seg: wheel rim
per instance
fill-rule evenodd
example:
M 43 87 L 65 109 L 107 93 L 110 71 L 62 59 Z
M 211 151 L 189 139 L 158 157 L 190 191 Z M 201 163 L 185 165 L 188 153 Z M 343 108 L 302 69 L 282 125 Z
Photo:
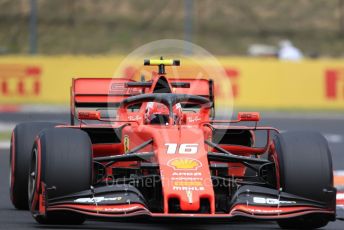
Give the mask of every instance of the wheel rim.
M 28 191 L 29 200 L 31 200 L 33 197 L 35 192 L 35 188 L 37 177 L 37 170 L 38 166 L 37 161 L 37 150 L 38 149 L 34 148 L 30 164 L 29 176 Z

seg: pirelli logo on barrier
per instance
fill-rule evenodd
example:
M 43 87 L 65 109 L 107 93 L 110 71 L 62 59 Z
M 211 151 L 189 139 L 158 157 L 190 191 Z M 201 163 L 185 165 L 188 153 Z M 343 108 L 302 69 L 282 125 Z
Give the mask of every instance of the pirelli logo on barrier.
M 16 97 L 25 97 L 32 96 L 36 97 L 40 95 L 41 91 L 41 68 L 36 66 L 31 66 L 11 64 L 0 64 L 0 93 L 1 97 L 9 97 L 7 98 Z
M 240 73 L 238 69 L 234 68 L 226 67 L 225 70 L 226 76 L 230 79 L 232 88 L 232 93 L 234 98 L 237 98 L 239 95 L 239 85 L 238 81 L 240 76 Z
M 215 98 L 217 108 L 231 108 L 231 99 L 234 107 L 250 108 L 283 109 L 337 109 L 344 110 L 344 60 L 305 60 L 297 63 L 291 62 L 282 62 L 272 59 L 262 59 L 221 57 L 219 60 L 225 72 L 218 75 L 211 67 L 211 63 L 205 62 L 195 66 L 195 63 L 182 60 L 182 66 L 178 67 L 166 66 L 167 78 L 214 78 Z M 117 56 L 105 58 L 67 56 L 63 58 L 59 56 L 51 57 L 38 56 L 34 58 L 22 56 L 14 57 L 5 55 L 0 57 L 0 103 L 4 104 L 27 103 L 62 103 L 67 104 L 69 100 L 71 82 L 72 78 L 83 77 L 111 77 L 115 73 L 124 78 L 139 80 L 144 75 L 148 81 L 155 74 L 156 68 L 148 66 L 143 67 L 134 63 L 129 63 L 117 72 L 117 66 L 121 66 L 122 57 Z M 135 87 L 124 91 L 122 84 L 115 83 L 106 89 L 112 94 L 134 94 Z M 69 68 L 64 68 L 67 62 Z
M 325 95 L 326 99 L 331 100 L 340 100 L 344 101 L 344 68 L 342 69 L 327 69 L 325 72 Z

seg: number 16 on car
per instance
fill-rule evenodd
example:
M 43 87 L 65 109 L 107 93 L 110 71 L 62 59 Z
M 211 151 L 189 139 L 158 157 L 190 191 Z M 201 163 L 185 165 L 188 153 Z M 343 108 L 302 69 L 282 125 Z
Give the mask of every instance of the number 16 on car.
M 166 152 L 167 150 L 167 154 L 178 154 L 176 153 L 183 154 L 196 154 L 198 151 L 198 144 L 192 144 L 187 143 L 178 145 L 177 143 L 166 143 L 165 146 L 167 147 Z

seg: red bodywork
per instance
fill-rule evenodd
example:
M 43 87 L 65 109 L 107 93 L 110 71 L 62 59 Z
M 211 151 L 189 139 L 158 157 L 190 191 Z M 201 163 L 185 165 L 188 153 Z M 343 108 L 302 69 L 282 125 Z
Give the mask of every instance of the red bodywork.
M 123 217 L 140 216 L 163 217 L 211 217 L 226 218 L 240 216 L 261 219 L 277 219 L 317 213 L 333 215 L 336 210 L 319 207 L 309 204 L 294 206 L 280 206 L 280 204 L 270 204 L 234 203 L 225 213 L 216 209 L 216 196 L 212 177 L 214 173 L 211 168 L 216 166 L 219 162 L 209 160 L 207 154 L 211 152 L 219 152 L 216 147 L 207 145 L 205 141 L 214 139 L 214 130 L 224 131 L 229 130 L 242 132 L 249 136 L 250 144 L 235 144 L 217 143 L 219 147 L 235 155 L 247 157 L 255 155 L 259 159 L 261 154 L 268 154 L 274 162 L 278 162 L 273 142 L 270 137 L 271 132 L 279 132 L 273 127 L 256 127 L 260 117 L 258 113 L 241 113 L 236 121 L 222 120 L 213 120 L 213 106 L 200 106 L 196 112 L 184 113 L 181 120 L 181 124 L 174 125 L 171 119 L 167 125 L 155 125 L 147 124 L 144 119 L 147 102 L 143 102 L 137 109 L 130 109 L 131 104 L 122 105 L 123 100 L 133 96 L 158 93 L 161 89 L 163 93 L 188 94 L 200 96 L 214 103 L 213 81 L 202 79 L 168 79 L 161 75 L 156 76 L 144 86 L 133 85 L 127 84 L 136 82 L 128 79 L 114 79 L 84 78 L 74 79 L 71 90 L 71 110 L 72 124 L 68 126 L 59 126 L 89 130 L 95 129 L 102 130 L 121 130 L 118 141 L 110 141 L 93 143 L 93 158 L 98 158 L 125 154 L 145 142 L 152 142 L 140 149 L 141 153 L 154 152 L 153 162 L 159 165 L 162 188 L 162 209 L 158 211 L 151 211 L 145 205 L 137 203 L 119 204 L 98 204 L 90 203 L 84 204 L 68 202 L 46 204 L 44 189 L 39 190 L 40 204 L 39 213 L 43 215 L 48 211 L 66 210 L 79 212 L 88 215 L 100 217 Z M 245 165 L 239 162 L 226 162 L 227 173 L 230 177 L 237 178 L 243 177 L 247 169 Z M 107 173 L 112 174 L 114 168 L 141 167 L 142 161 L 120 161 L 106 166 Z M 255 136 L 256 131 L 266 131 L 266 138 L 265 145 L 260 147 L 254 146 Z M 179 200 L 178 212 L 173 212 L 170 207 L 172 199 Z M 110 111 L 111 116 L 103 119 L 99 110 Z M 276 165 L 276 192 L 279 188 L 278 163 Z M 237 123 L 247 121 L 253 122 L 253 126 L 239 126 Z M 209 210 L 202 212 L 203 200 L 209 205 Z M 184 86 L 177 85 L 182 82 Z

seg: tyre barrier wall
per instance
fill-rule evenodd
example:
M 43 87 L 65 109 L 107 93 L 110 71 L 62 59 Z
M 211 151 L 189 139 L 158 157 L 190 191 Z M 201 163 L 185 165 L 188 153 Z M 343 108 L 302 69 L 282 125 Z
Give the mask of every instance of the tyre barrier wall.
M 344 110 L 344 60 L 327 59 L 311 60 L 305 60 L 298 62 L 286 62 L 272 59 L 217 57 L 224 70 L 215 79 L 215 91 L 217 98 L 217 102 L 221 104 L 224 100 L 233 100 L 234 107 L 241 107 L 267 109 L 297 109 Z M 120 70 L 116 70 L 124 57 L 114 56 L 39 56 L 32 57 L 23 56 L 2 56 L 0 60 L 0 104 L 30 104 L 34 103 L 61 104 L 67 104 L 69 100 L 71 81 L 72 77 L 112 77 L 116 73 L 117 77 L 139 78 L 142 73 L 142 66 L 129 63 Z M 187 77 L 201 77 L 206 78 L 215 73 L 210 71 L 206 61 L 200 61 L 197 66 L 182 60 L 181 67 L 173 67 L 178 69 L 178 76 Z M 167 73 L 175 73 L 175 69 L 170 72 L 167 67 Z M 230 85 L 223 83 L 230 81 Z

